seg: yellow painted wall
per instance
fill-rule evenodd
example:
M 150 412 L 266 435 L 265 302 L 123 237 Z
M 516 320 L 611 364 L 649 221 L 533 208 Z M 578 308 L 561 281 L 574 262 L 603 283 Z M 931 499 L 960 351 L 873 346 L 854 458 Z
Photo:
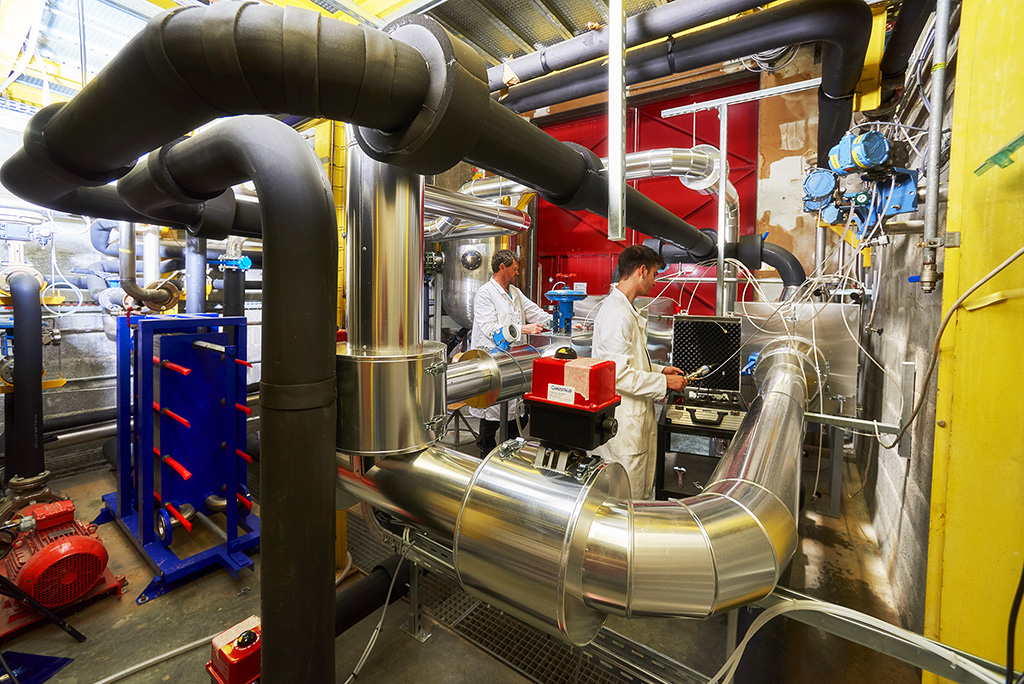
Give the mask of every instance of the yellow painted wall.
M 1024 377 L 1024 299 L 1018 296 L 974 311 L 959 310 L 943 337 L 939 367 L 933 471 L 926 610 L 926 635 L 1004 664 L 1008 613 L 1024 557 L 1024 425 L 1020 408 Z M 943 289 L 944 311 L 961 293 L 1024 244 L 1024 149 L 1016 153 L 1016 162 L 1006 168 L 992 168 L 979 177 L 973 172 L 1002 147 L 1024 133 L 1024 72 L 1019 63 L 1024 16 L 1000 0 L 971 0 L 963 3 L 956 82 L 947 230 L 961 232 L 962 247 L 946 250 Z M 975 299 L 1024 287 L 1024 260 L 1020 259 L 971 297 Z M 1024 627 L 1017 630 L 1018 670 L 1024 665 Z
M 337 215 L 339 256 L 338 263 L 338 300 L 337 323 L 340 327 L 345 328 L 345 252 L 346 236 L 345 221 L 346 217 L 345 204 L 345 170 L 346 156 L 344 124 L 331 121 L 325 121 L 317 124 L 315 135 L 316 152 L 324 164 L 332 189 Z

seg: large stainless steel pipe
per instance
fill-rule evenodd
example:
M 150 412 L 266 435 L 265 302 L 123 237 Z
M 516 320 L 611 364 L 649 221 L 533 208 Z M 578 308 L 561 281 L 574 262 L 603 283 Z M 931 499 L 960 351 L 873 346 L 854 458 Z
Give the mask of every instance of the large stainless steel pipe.
M 445 218 L 433 228 L 443 234 L 451 232 L 460 222 L 464 221 L 493 226 L 517 233 L 525 232 L 530 226 L 530 218 L 528 214 L 516 208 L 483 200 L 467 194 L 449 191 L 431 186 L 424 186 L 424 210 L 426 214 Z
M 457 573 L 467 591 L 573 644 L 585 644 L 596 635 L 605 614 L 704 617 L 753 601 L 770 593 L 795 549 L 800 454 L 809 381 L 814 375 L 813 349 L 799 341 L 783 340 L 765 347 L 754 375 L 762 388 L 706 489 L 699 495 L 675 502 L 635 502 L 625 499 L 625 473 L 617 463 L 567 474 L 542 467 L 546 452 L 542 446 L 513 441 L 501 446 L 481 462 L 453 451 L 431 448 L 419 453 L 381 461 L 362 476 L 356 475 L 349 456 L 339 456 L 339 486 L 354 495 L 444 539 L 451 539 Z
M 379 458 L 422 451 L 443 435 L 446 417 L 444 344 L 425 340 L 421 314 L 424 265 L 424 251 L 422 235 L 423 178 L 405 169 L 375 161 L 363 153 L 351 134 L 348 138 L 347 193 L 348 341 L 338 345 L 337 376 L 339 404 L 336 446 L 343 452 Z
M 521 395 L 529 389 L 532 379 L 533 362 L 542 353 L 528 344 L 505 351 L 498 349 L 473 349 L 462 356 L 463 360 L 448 367 L 447 376 L 447 396 L 449 401 L 463 401 L 475 408 L 485 408 L 499 402 Z
M 663 616 L 708 617 L 769 595 L 796 548 L 800 464 L 808 374 L 813 369 L 807 355 L 787 346 L 777 346 L 759 363 L 762 388 L 702 494 L 675 502 L 606 501 L 593 524 L 583 567 L 584 602 L 589 606 L 623 616 Z
M 424 252 L 421 230 L 423 213 L 423 177 L 401 168 L 375 161 L 362 152 L 351 133 L 347 133 L 348 156 L 346 190 L 348 238 L 347 261 L 347 292 L 348 347 L 352 354 L 368 351 L 399 353 L 420 350 L 423 340 L 421 291 L 423 286 Z
M 700 145 L 691 149 L 675 148 L 663 148 L 626 154 L 626 180 L 636 180 L 661 177 L 678 177 L 684 186 L 695 191 L 718 195 L 719 163 L 718 149 L 710 145 Z M 492 198 L 533 192 L 529 187 L 497 176 L 469 181 L 462 186 L 459 192 L 481 198 Z M 727 185 L 726 208 L 727 228 L 739 227 L 739 207 L 738 194 L 730 181 Z

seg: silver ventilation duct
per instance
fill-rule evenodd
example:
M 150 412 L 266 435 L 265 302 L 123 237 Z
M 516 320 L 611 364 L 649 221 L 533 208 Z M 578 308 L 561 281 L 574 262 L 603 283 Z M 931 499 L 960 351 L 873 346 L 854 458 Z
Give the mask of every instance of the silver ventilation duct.
M 629 501 L 625 472 L 620 465 L 585 459 L 568 472 L 543 467 L 553 454 L 542 446 L 514 440 L 499 446 L 481 462 L 452 450 L 434 446 L 418 453 L 385 458 L 364 472 L 352 455 L 339 454 L 338 487 L 439 539 L 450 540 L 455 572 L 466 591 L 545 631 L 579 646 L 592 640 L 607 615 L 708 617 L 769 595 L 795 550 L 800 455 L 809 385 L 814 381 L 814 349 L 806 343 L 782 338 L 763 349 L 754 375 L 761 389 L 706 488 L 697 496 L 670 502 Z
M 461 232 L 463 237 L 470 237 L 465 229 L 457 231 L 461 224 L 465 222 L 498 229 L 497 235 L 521 233 L 530 229 L 530 218 L 527 213 L 513 207 L 483 200 L 463 193 L 453 192 L 430 186 L 425 186 L 423 196 L 425 213 L 439 218 L 432 222 L 424 225 L 424 237 L 427 242 L 456 238 L 452 233 Z
M 683 185 L 692 190 L 717 196 L 717 189 L 719 177 L 719 150 L 712 145 L 700 145 L 691 149 L 665 148 L 626 154 L 626 180 L 637 180 L 660 177 L 678 177 Z M 493 198 L 534 192 L 529 187 L 501 177 L 492 177 L 469 181 L 459 191 L 479 198 Z M 728 241 L 734 241 L 739 225 L 739 212 L 738 195 L 733 185 L 727 183 L 727 234 L 730 229 L 734 237 L 727 236 Z M 607 165 L 607 159 L 602 159 L 603 164 Z

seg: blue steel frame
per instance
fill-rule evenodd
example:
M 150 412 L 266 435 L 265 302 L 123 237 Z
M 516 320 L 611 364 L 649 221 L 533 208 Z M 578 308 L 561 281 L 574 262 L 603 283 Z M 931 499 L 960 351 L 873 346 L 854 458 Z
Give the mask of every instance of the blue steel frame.
M 250 511 L 240 515 L 234 492 L 250 498 L 245 485 L 245 465 L 235 450 L 245 443 L 246 420 L 235 404 L 245 404 L 246 376 L 234 359 L 244 359 L 246 347 L 245 317 L 220 317 L 213 313 L 117 319 L 117 411 L 118 491 L 103 496 L 104 508 L 94 524 L 116 521 L 157 573 L 135 602 L 140 605 L 189 581 L 194 575 L 219 564 L 236 578 L 241 570 L 254 566 L 246 552 L 259 545 L 260 524 L 257 516 Z M 174 457 L 193 473 L 187 484 L 165 464 L 161 464 L 161 500 L 179 507 L 186 502 L 207 516 L 206 496 L 224 494 L 227 541 L 186 558 L 179 558 L 155 533 L 155 505 L 139 505 L 139 500 L 151 502 L 155 493 L 154 418 L 154 376 L 152 360 L 156 341 L 164 334 L 174 359 L 167 359 L 161 344 L 162 360 L 185 361 L 193 371 L 185 380 L 190 393 L 189 404 L 178 405 L 175 412 L 193 415 L 197 426 L 182 437 L 178 424 L 161 414 L 161 454 L 166 442 L 176 444 Z M 183 400 L 182 386 L 168 375 L 174 372 L 161 368 L 161 407 L 174 396 Z M 200 340 L 224 346 L 224 355 L 211 350 L 195 350 L 191 343 Z M 248 531 L 239 537 L 238 526 Z

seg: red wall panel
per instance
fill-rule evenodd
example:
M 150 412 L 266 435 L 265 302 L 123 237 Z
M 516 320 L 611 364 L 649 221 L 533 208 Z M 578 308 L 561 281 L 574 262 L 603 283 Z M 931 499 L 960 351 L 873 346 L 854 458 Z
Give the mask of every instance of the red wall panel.
M 590 294 L 604 294 L 609 287 L 611 273 L 621 249 L 649 237 L 628 228 L 623 243 L 607 240 L 607 220 L 586 212 L 570 212 L 540 200 L 538 210 L 538 259 L 541 272 L 540 291 L 547 291 L 557 281 L 586 282 Z M 631 108 L 627 111 L 627 152 L 669 147 L 688 148 L 701 144 L 719 145 L 719 123 L 717 110 L 667 119 L 660 117 L 662 109 L 756 90 L 759 84 L 755 78 L 741 83 Z M 731 182 L 735 185 L 740 199 L 740 234 L 755 233 L 755 211 L 757 140 L 757 102 L 730 106 L 728 116 L 728 156 Z M 676 178 L 658 178 L 631 182 L 642 192 L 698 228 L 717 228 L 717 206 L 715 198 L 686 189 Z M 584 145 L 602 157 L 607 156 L 607 117 L 601 115 L 545 127 L 546 131 L 558 139 Z M 680 302 L 683 308 L 692 300 L 691 313 L 713 313 L 714 284 L 706 284 L 693 291 L 692 286 L 656 287 L 653 293 L 671 297 Z M 685 272 L 714 276 L 714 268 L 682 267 Z

